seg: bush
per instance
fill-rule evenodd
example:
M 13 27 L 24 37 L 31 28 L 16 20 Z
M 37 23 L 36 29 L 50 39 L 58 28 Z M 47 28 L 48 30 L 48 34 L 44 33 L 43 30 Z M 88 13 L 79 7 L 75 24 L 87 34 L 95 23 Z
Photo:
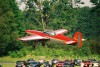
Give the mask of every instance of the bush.
M 10 51 L 9 54 L 12 58 L 20 58 L 26 56 L 26 52 L 22 49 L 19 51 Z
M 17 57 L 17 53 L 16 52 L 18 51 L 10 51 L 9 54 L 9 56 L 13 57 L 11 58 L 16 58 Z

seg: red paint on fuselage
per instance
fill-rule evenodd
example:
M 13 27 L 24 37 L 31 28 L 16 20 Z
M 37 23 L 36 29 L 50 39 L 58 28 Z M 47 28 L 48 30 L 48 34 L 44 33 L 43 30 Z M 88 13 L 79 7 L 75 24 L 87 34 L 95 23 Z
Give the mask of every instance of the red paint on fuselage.
M 57 34 L 53 35 L 53 36 L 40 31 L 32 30 L 26 30 L 27 33 L 32 35 L 36 34 L 34 35 L 38 35 L 52 39 L 55 39 L 60 40 L 65 42 L 73 40 L 74 39 L 69 38 L 69 37 L 62 35 L 64 34 L 59 34 L 55 35 Z

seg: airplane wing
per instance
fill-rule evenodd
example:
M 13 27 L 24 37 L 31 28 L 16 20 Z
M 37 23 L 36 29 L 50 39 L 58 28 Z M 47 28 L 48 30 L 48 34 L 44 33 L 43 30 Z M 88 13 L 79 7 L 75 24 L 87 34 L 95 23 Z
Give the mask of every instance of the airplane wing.
M 68 30 L 64 29 L 61 29 L 53 31 L 57 34 L 65 34 L 63 33 L 68 32 Z
M 31 36 L 21 37 L 23 38 L 18 38 L 18 40 L 26 41 L 31 40 L 37 40 L 44 39 L 48 39 L 48 38 L 37 35 L 29 35 Z

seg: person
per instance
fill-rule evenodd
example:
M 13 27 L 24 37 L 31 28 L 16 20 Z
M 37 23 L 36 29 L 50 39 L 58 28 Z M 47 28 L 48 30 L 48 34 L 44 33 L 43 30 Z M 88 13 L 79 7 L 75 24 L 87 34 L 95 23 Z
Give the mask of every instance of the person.
M 22 67 L 26 67 L 23 61 L 22 66 Z
M 39 60 L 40 64 L 43 64 L 45 60 L 41 59 Z

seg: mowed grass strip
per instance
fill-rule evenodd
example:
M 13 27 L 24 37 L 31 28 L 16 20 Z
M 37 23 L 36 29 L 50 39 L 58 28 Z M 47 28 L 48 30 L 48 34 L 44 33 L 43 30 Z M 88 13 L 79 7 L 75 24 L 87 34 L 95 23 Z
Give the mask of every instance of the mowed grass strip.
M 2 65 L 2 67 L 15 67 L 17 65 L 15 63 L 11 64 L 8 64 L 4 63 L 0 65 Z M 40 67 L 45 67 L 43 65 Z M 81 67 L 79 66 L 74 66 L 77 67 Z M 53 66 L 56 67 L 56 66 L 57 65 Z
M 17 65 L 14 63 L 1 63 L 0 65 L 2 65 L 2 67 L 15 67 Z
M 70 57 L 65 56 L 67 57 L 56 57 L 44 56 L 35 56 L 27 55 L 26 57 L 18 58 L 12 58 L 9 56 L 0 57 L 0 62 L 14 62 L 15 63 L 17 61 L 22 60 L 27 61 L 27 59 L 32 58 L 37 61 L 40 59 L 42 59 L 46 60 L 51 61 L 51 60 L 56 58 L 56 59 L 60 60 L 73 59 L 78 58 L 79 59 L 86 60 L 90 58 L 93 58 L 97 60 L 100 59 L 100 56 L 99 58 L 97 57 L 74 57 L 76 58 Z
M 20 58 L 11 58 L 10 56 L 0 57 L 0 65 L 2 65 L 2 67 L 15 67 L 16 63 L 16 61 L 22 60 L 27 61 L 27 59 L 32 58 L 37 61 L 40 59 L 44 59 L 45 60 L 50 61 L 55 58 L 59 60 L 73 59 L 74 59 L 76 58 L 69 57 L 65 56 L 67 57 L 57 57 L 43 56 L 37 56 L 27 55 L 26 57 Z M 86 60 L 91 57 L 77 57 L 77 58 L 81 59 L 80 58 L 84 60 Z M 98 60 L 99 58 L 100 60 L 100 58 L 96 57 L 92 57 Z M 40 67 L 45 67 L 43 65 Z M 79 66 L 74 66 L 77 67 L 81 67 Z M 55 67 L 56 67 L 56 66 L 55 65 Z

